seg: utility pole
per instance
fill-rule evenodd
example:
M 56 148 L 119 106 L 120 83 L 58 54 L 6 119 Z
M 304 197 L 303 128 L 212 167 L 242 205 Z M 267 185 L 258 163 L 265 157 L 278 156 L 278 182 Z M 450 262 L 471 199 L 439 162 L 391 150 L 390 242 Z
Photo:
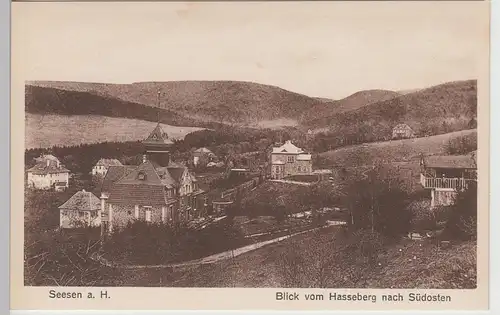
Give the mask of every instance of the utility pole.
M 158 123 L 160 123 L 160 107 L 161 105 L 160 100 L 161 92 L 162 91 L 158 90 L 157 95 L 157 101 L 158 115 L 157 120 L 158 118 Z

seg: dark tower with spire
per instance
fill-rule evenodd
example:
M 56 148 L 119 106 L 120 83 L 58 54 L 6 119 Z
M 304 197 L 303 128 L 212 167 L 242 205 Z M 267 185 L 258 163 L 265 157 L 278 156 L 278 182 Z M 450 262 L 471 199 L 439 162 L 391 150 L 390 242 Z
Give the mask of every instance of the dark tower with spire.
M 160 122 L 160 91 L 158 91 L 158 121 L 157 125 L 149 135 L 143 142 L 145 154 L 148 160 L 152 162 L 158 166 L 168 166 L 170 159 L 170 151 L 173 143 L 168 137 L 167 133 L 165 133 L 161 127 Z

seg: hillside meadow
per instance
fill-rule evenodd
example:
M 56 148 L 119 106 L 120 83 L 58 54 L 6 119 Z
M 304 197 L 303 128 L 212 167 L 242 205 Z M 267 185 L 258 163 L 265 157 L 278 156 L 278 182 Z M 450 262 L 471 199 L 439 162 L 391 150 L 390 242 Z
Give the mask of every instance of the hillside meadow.
M 477 136 L 477 129 L 470 129 L 427 137 L 408 139 L 377 142 L 348 146 L 333 150 L 321 153 L 316 156 L 315 166 L 319 168 L 328 167 L 355 167 L 380 163 L 387 164 L 397 162 L 407 162 L 419 157 L 420 154 L 427 155 L 446 154 L 447 145 L 450 140 L 460 138 L 466 136 Z
M 72 146 L 83 144 L 105 142 L 122 142 L 142 140 L 146 138 L 158 123 L 143 120 L 90 115 L 75 115 L 71 116 L 55 115 L 45 115 L 26 113 L 25 118 L 25 148 L 48 148 L 54 146 Z M 162 124 L 163 130 L 168 133 L 169 137 L 175 139 L 182 139 L 189 133 L 203 129 L 196 127 L 184 127 Z
M 383 254 L 379 257 L 380 265 L 376 268 L 370 268 L 358 265 L 354 266 L 340 260 L 334 261 L 333 266 L 322 278 L 318 279 L 318 259 L 327 258 L 320 254 L 335 251 L 343 244 L 338 227 L 329 227 L 315 233 L 307 233 L 295 236 L 280 242 L 266 246 L 231 259 L 210 264 L 175 270 L 161 269 L 122 270 L 122 275 L 118 281 L 121 286 L 168 287 L 245 287 L 257 288 L 270 287 L 287 287 L 288 272 L 281 264 L 282 256 L 292 248 L 297 256 L 308 264 L 309 268 L 304 268 L 298 279 L 301 287 L 348 288 L 404 288 L 441 289 L 466 289 L 475 288 L 476 246 L 475 242 L 467 242 L 445 250 L 437 250 L 435 245 L 424 242 L 403 242 L 395 246 L 384 248 Z M 429 273 L 429 268 L 435 271 Z M 322 285 L 317 284 L 319 279 Z
M 449 154 L 449 143 L 452 141 L 467 138 L 477 139 L 477 129 L 472 129 L 427 137 L 380 142 L 355 145 L 345 147 L 318 154 L 314 156 L 314 164 L 316 168 L 321 168 L 355 170 L 358 174 L 375 165 L 382 165 L 387 174 L 391 176 L 396 176 L 401 179 L 405 189 L 412 191 L 420 190 L 420 155 L 445 155 Z

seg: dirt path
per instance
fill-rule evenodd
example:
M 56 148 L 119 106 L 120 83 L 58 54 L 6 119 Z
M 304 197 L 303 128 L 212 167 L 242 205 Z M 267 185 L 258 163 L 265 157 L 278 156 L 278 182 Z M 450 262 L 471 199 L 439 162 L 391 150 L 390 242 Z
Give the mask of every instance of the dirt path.
M 303 182 L 287 180 L 279 180 L 273 179 L 268 181 L 275 182 L 285 183 L 298 185 L 305 186 L 310 186 L 316 183 Z
M 269 240 L 245 246 L 232 250 L 230 250 L 194 260 L 178 263 L 154 265 L 113 265 L 113 263 L 95 254 L 91 256 L 91 259 L 97 261 L 103 265 L 110 267 L 115 267 L 123 269 L 143 269 L 166 268 L 171 268 L 191 266 L 214 263 L 222 260 L 229 259 L 271 244 L 276 243 L 291 237 L 321 229 L 336 224 L 328 224 L 325 226 L 311 229 L 276 238 Z

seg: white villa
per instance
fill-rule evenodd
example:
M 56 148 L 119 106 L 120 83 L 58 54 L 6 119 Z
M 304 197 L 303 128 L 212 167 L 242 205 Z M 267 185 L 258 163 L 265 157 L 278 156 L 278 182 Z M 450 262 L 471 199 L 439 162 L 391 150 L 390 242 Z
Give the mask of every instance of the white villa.
M 69 179 L 70 171 L 63 166 L 58 160 L 46 159 L 41 161 L 33 167 L 27 170 L 27 183 L 28 187 L 36 189 L 43 189 L 45 190 L 58 188 L 58 191 L 69 187 Z
M 272 148 L 271 157 L 271 179 L 281 179 L 288 176 L 304 174 L 312 174 L 312 156 L 296 146 L 289 140 L 280 146 Z
M 119 160 L 115 159 L 109 159 L 101 158 L 92 169 L 92 175 L 98 175 L 105 176 L 110 166 L 122 166 L 122 164 Z

